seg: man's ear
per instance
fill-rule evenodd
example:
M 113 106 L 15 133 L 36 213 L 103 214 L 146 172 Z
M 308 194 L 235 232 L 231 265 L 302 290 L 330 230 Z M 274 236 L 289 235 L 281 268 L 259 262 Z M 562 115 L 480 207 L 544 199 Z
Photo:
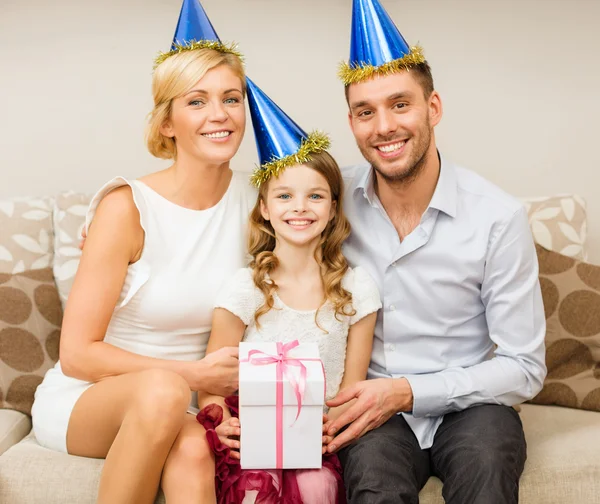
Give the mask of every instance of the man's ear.
M 430 121 L 432 126 L 436 126 L 441 120 L 443 115 L 443 108 L 441 98 L 437 91 L 433 91 L 429 99 L 429 111 Z
M 263 200 L 261 198 L 260 200 L 260 211 L 262 216 L 265 221 L 270 221 L 268 209 Z

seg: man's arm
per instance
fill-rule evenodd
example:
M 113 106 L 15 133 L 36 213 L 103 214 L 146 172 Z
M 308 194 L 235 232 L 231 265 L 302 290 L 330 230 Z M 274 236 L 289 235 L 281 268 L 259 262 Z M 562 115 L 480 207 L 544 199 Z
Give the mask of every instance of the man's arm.
M 481 298 L 484 305 L 490 338 L 497 346 L 494 357 L 490 360 L 465 368 L 457 367 L 430 374 L 404 376 L 410 384 L 413 394 L 413 405 L 412 412 L 415 417 L 438 416 L 454 411 L 459 411 L 478 404 L 501 404 L 510 406 L 532 398 L 541 390 L 546 373 L 544 340 L 545 336 L 545 316 L 539 283 L 537 257 L 525 210 L 521 207 L 490 240 L 481 290 Z

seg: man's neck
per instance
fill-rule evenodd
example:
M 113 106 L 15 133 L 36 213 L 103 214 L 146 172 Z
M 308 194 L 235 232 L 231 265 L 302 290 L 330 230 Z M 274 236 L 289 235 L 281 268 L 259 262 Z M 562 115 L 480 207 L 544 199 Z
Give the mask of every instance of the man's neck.
M 432 148 L 432 152 L 416 177 L 402 181 L 390 181 L 383 178 L 378 172 L 374 171 L 375 176 L 374 185 L 375 191 L 383 207 L 397 231 L 401 240 L 405 238 L 419 223 L 433 196 L 440 175 L 440 161 L 436 150 Z

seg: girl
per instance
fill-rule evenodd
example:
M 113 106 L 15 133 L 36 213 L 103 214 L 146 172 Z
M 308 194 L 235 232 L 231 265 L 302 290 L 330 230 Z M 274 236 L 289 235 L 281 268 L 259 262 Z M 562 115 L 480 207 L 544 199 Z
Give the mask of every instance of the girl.
M 252 256 L 250 267 L 239 270 L 218 294 L 207 352 L 212 352 L 227 346 L 235 346 L 241 341 L 286 341 L 314 342 L 318 344 L 326 375 L 326 399 L 332 399 L 340 389 L 366 378 L 370 357 L 377 310 L 381 307 L 378 289 L 363 268 L 350 269 L 341 251 L 342 244 L 349 234 L 350 227 L 342 211 L 343 180 L 337 164 L 326 151 L 310 155 L 310 161 L 286 169 L 277 176 L 272 176 L 260 185 L 258 199 L 250 217 L 249 251 Z M 210 430 L 208 439 L 217 456 L 217 475 L 224 472 L 219 468 L 228 465 L 227 476 L 217 483 L 218 501 L 224 503 L 257 502 L 323 504 L 345 501 L 336 455 L 328 455 L 321 470 L 241 471 L 234 466 L 233 459 L 239 459 L 239 421 L 225 409 L 224 421 L 218 425 L 220 412 L 210 406 L 200 413 L 199 420 Z M 324 424 L 339 416 L 344 411 L 341 407 L 331 409 L 324 417 Z M 203 396 L 200 400 L 201 406 L 213 403 L 224 405 L 223 398 Z M 331 439 L 323 436 L 324 448 Z M 211 436 L 211 427 L 216 427 L 215 434 Z

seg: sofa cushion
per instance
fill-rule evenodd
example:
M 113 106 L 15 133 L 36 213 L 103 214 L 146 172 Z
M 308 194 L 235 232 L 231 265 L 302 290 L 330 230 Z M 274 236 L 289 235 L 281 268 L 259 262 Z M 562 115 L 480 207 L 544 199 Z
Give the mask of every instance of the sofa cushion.
M 12 410 L 0 410 L 0 455 L 24 438 L 31 431 L 31 419 L 26 415 L 20 412 Z
M 520 504 L 555 504 L 596 503 L 600 502 L 600 465 L 598 461 L 596 440 L 600 439 L 600 413 L 550 406 L 523 404 L 520 415 L 523 422 L 528 448 L 528 457 L 520 484 Z M 441 493 L 441 482 L 436 478 L 431 478 L 420 494 L 420 504 L 443 504 Z
M 548 371 L 543 390 L 531 401 L 538 404 L 554 404 L 569 407 L 600 411 L 600 266 L 591 265 L 537 246 L 541 285 L 547 322 L 546 337 L 546 362 Z
M 37 443 L 34 436 L 31 434 L 22 441 L 11 448 L 0 457 L 0 502 L 15 504 L 95 504 L 101 472 L 105 460 L 79 457 L 46 449 Z M 154 504 L 166 504 L 161 491 Z
M 51 266 L 53 257 L 52 236 L 52 210 L 53 200 L 49 198 L 18 198 L 6 200 L 0 200 L 0 273 L 16 273 L 32 269 L 39 269 Z
M 538 198 L 521 198 L 528 212 L 531 229 L 535 241 L 546 248 L 568 256 L 583 260 L 587 259 L 586 241 L 587 235 L 587 226 L 586 205 L 584 199 L 577 195 L 558 195 L 558 196 Z
M 16 274 L 0 274 L 0 408 L 13 409 L 29 415 L 31 411 L 35 390 L 41 382 L 46 371 L 53 366 L 58 359 L 62 311 L 51 268 L 39 269 Z
M 81 232 L 85 224 L 85 217 L 91 196 L 82 193 L 66 192 L 57 196 L 54 206 L 54 274 L 61 301 L 64 307 L 74 279 L 79 263 L 81 252 L 78 247 L 81 237 Z

